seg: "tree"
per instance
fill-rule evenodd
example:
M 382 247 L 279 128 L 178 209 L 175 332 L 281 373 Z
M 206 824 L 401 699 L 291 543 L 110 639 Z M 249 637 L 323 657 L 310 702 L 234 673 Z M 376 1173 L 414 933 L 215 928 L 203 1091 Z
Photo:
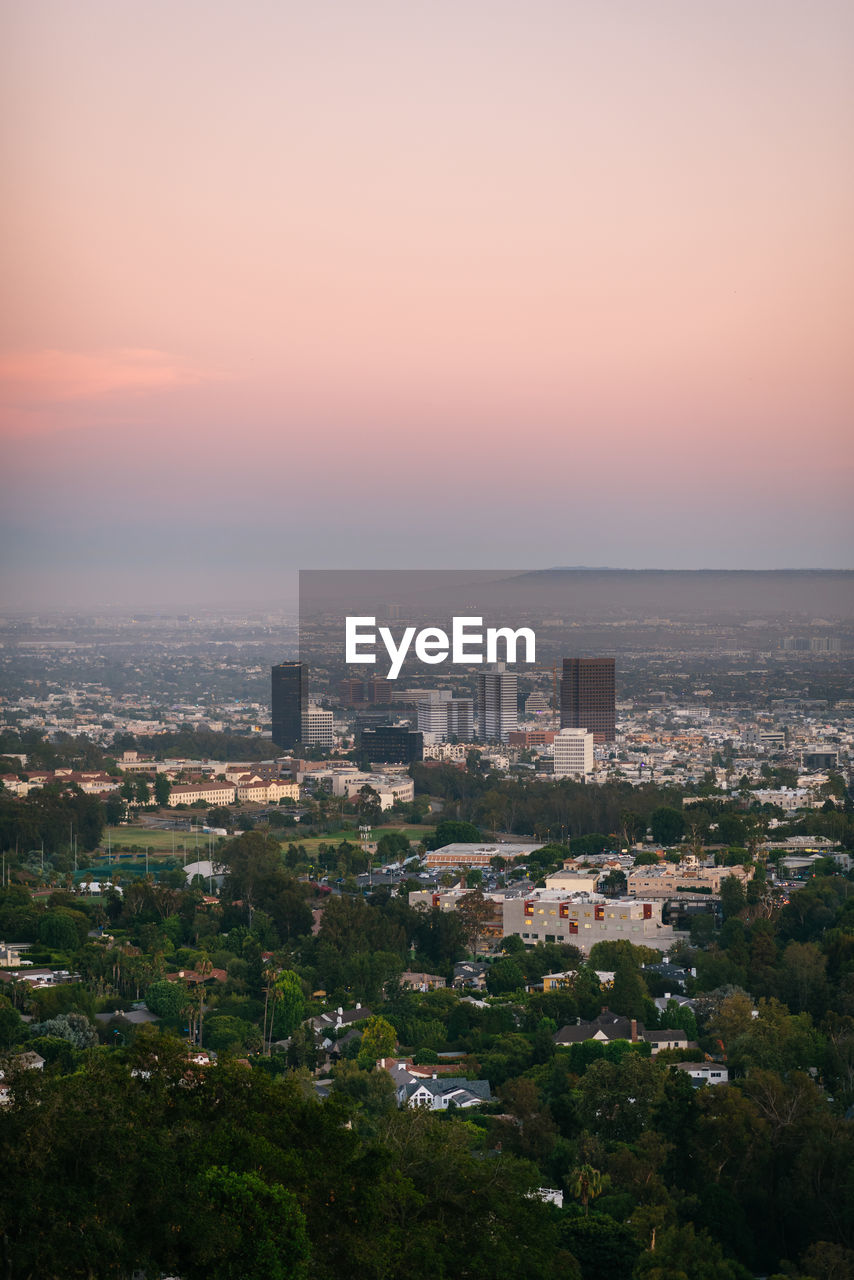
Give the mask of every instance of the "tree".
M 485 898 L 481 889 L 476 889 L 460 897 L 458 902 L 456 914 L 463 924 L 466 939 L 474 955 L 477 953 L 480 937 L 485 923 L 492 918 L 494 911 L 493 903 Z
M 369 1066 L 374 1064 L 378 1059 L 393 1056 L 397 1043 L 397 1033 L 391 1023 L 381 1016 L 373 1016 L 367 1020 L 362 1036 L 358 1057 L 359 1066 Z
M 613 984 L 609 996 L 609 1004 L 615 1012 L 631 1019 L 641 1019 L 644 1013 L 644 1002 L 648 995 L 644 981 L 637 966 L 630 957 L 621 955 L 617 959 Z
M 427 842 L 430 848 L 441 848 L 450 843 L 478 843 L 483 839 L 479 828 L 470 822 L 448 819 L 444 819 L 437 824 L 434 835 Z
M 253 1023 L 241 1018 L 229 1015 L 214 1015 L 208 1017 L 205 1026 L 205 1046 L 219 1053 L 230 1051 L 243 1052 L 249 1042 L 254 1041 L 260 1044 L 260 1038 Z
M 24 1036 L 26 1025 L 18 1012 L 5 997 L 0 997 L 0 1051 L 5 1050 L 16 1044 Z
M 705 1232 L 696 1233 L 691 1223 L 681 1226 L 666 1227 L 657 1239 L 653 1236 L 652 1247 L 639 1257 L 633 1273 L 635 1280 L 750 1280 L 751 1273 L 737 1262 L 726 1258 L 720 1246 Z
M 738 915 L 743 909 L 746 903 L 746 896 L 744 887 L 741 880 L 733 875 L 725 877 L 721 882 L 720 891 L 721 906 L 725 919 Z
M 490 994 L 494 995 L 503 994 L 522 989 L 525 981 L 523 971 L 513 959 L 506 957 L 491 965 L 486 976 L 486 986 Z
M 98 1043 L 97 1033 L 87 1018 L 80 1013 L 70 1012 L 40 1023 L 31 1024 L 30 1032 L 33 1037 L 56 1037 L 66 1041 L 75 1048 L 80 1049 L 90 1048 Z
M 293 970 L 285 970 L 277 975 L 272 985 L 273 1005 L 271 1016 L 271 1038 L 285 1038 L 291 1035 L 304 1019 L 306 1002 L 301 980 Z
M 147 805 L 150 801 L 150 793 L 148 784 L 144 778 L 140 777 L 136 779 L 134 790 L 134 799 L 136 804 L 141 805 Z
M 158 806 L 163 807 L 167 806 L 171 792 L 171 783 L 164 773 L 158 772 L 155 777 L 154 784 L 154 797 Z
M 358 811 L 361 820 L 368 824 L 375 824 L 379 822 L 382 814 L 382 808 L 378 792 L 367 783 L 358 791 Z
M 401 862 L 409 856 L 411 847 L 408 838 L 401 832 L 391 831 L 382 833 L 377 843 L 377 854 L 384 862 L 389 863 L 394 861 Z
M 188 990 L 185 984 L 165 981 L 158 981 L 149 986 L 145 995 L 146 1004 L 149 1010 L 158 1017 L 172 1021 L 179 1020 L 187 1007 L 189 995 Z
M 667 806 L 661 806 L 652 812 L 650 823 L 654 840 L 663 845 L 675 844 L 681 840 L 685 832 L 685 820 L 682 813 L 678 810 Z
M 586 1217 L 589 1213 L 589 1203 L 599 1196 L 611 1180 L 589 1164 L 585 1163 L 573 1169 L 568 1182 L 569 1189 L 574 1198 L 580 1200 Z
M 47 912 L 39 923 L 39 941 L 46 946 L 59 951 L 71 951 L 80 946 L 88 929 L 88 917 L 83 913 L 62 908 L 57 910 Z M 83 926 L 81 939 L 81 921 Z
M 238 1172 L 227 1167 L 213 1165 L 201 1174 L 194 1189 L 195 1213 L 188 1222 L 193 1242 L 193 1266 L 211 1280 L 303 1280 L 308 1275 L 309 1243 L 305 1217 L 294 1194 L 280 1185 L 266 1182 L 254 1171 Z
M 396 1108 L 396 1086 L 389 1072 L 379 1069 L 367 1070 L 353 1062 L 344 1060 L 336 1065 L 333 1072 L 333 1091 L 351 1099 L 369 1116 L 385 1114 Z

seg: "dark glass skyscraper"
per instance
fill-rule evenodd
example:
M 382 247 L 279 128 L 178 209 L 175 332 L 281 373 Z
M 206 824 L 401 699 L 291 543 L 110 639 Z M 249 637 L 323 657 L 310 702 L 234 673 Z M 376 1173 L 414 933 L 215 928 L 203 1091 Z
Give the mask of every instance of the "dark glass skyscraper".
M 272 737 L 274 744 L 285 749 L 290 749 L 302 740 L 303 716 L 308 704 L 308 673 L 304 663 L 297 662 L 285 662 L 272 667 Z
M 601 743 L 615 740 L 615 658 L 564 658 L 560 694 L 560 728 L 584 728 L 594 733 L 594 741 Z

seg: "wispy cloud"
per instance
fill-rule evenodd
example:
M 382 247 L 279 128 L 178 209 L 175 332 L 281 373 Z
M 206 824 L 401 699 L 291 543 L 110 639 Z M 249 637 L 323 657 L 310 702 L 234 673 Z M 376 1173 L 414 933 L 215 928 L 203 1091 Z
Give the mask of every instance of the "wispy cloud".
M 162 350 L 146 348 L 121 348 L 86 351 L 47 348 L 38 350 L 13 351 L 0 356 L 0 393 L 7 404 L 19 406 L 53 404 L 100 399 L 118 393 L 145 392 L 218 380 L 222 375 L 216 371 L 203 369 Z

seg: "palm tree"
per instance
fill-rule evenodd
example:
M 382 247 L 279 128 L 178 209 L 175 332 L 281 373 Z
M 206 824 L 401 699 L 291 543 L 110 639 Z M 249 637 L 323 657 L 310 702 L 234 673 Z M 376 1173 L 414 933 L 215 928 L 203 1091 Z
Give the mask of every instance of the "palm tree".
M 609 1177 L 586 1163 L 575 1168 L 569 1176 L 569 1189 L 574 1198 L 580 1200 L 584 1209 L 585 1217 L 589 1212 L 589 1203 L 600 1195 L 606 1187 L 609 1181 Z

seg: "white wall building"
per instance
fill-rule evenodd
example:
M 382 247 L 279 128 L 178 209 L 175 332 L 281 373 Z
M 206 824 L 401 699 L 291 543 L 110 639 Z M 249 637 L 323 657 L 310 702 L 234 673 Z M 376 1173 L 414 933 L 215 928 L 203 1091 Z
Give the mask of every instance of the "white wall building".
M 518 727 L 518 679 L 515 673 L 507 671 L 504 662 L 498 662 L 490 665 L 477 675 L 479 734 L 480 739 L 487 742 L 507 742 L 511 731 Z
M 473 701 L 469 698 L 454 698 L 450 690 L 432 691 L 432 693 L 417 702 L 417 726 L 418 730 L 431 735 L 433 743 L 442 743 L 453 737 L 467 742 L 473 735 Z
M 594 734 L 584 728 L 563 728 L 554 737 L 554 776 L 559 777 L 586 776 L 592 773 L 594 764 Z
M 318 746 L 331 750 L 333 746 L 333 713 L 314 706 L 310 706 L 302 715 L 302 743 L 307 746 Z

